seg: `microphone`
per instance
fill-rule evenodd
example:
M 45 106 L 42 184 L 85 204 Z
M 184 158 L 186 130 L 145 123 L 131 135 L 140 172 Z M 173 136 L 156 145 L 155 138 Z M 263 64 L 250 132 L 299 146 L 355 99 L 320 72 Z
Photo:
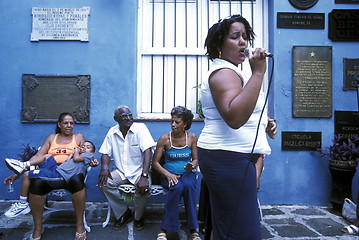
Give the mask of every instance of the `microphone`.
M 251 48 L 246 48 L 244 51 L 244 53 L 247 58 L 249 57 L 249 54 L 251 51 L 252 55 L 255 51 L 255 49 Z M 265 57 L 271 57 L 272 59 L 273 55 L 269 52 L 265 52 Z

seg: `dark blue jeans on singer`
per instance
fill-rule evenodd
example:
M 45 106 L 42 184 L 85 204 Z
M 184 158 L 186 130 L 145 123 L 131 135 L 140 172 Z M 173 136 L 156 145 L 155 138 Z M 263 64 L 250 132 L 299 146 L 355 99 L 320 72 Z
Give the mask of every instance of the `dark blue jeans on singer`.
M 167 199 L 165 206 L 164 214 L 161 225 L 161 229 L 173 232 L 179 232 L 179 206 L 182 196 L 184 200 L 185 209 L 187 220 L 187 224 L 189 229 L 197 229 L 198 227 L 197 215 L 196 198 L 196 173 L 191 172 L 183 174 L 178 180 L 178 183 L 172 187 L 168 188 L 168 183 L 167 178 L 163 175 L 161 175 L 161 185 L 168 190 Z
M 255 162 L 256 162 L 260 154 L 252 154 L 235 152 L 220 150 L 209 150 L 198 148 L 199 165 L 205 181 L 208 187 L 209 192 L 212 223 L 206 223 L 212 225 L 213 235 L 213 239 L 218 240 L 258 240 L 262 239 L 257 198 Z M 205 239 L 209 239 L 207 230 Z

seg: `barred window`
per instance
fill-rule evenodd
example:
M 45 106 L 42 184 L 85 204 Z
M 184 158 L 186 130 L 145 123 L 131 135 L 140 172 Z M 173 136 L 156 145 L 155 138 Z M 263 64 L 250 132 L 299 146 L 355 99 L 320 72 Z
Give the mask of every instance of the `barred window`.
M 203 78 L 208 70 L 210 63 L 205 53 L 204 42 L 209 28 L 220 19 L 233 14 L 241 14 L 250 22 L 256 34 L 254 46 L 267 47 L 267 42 L 263 41 L 267 38 L 267 1 L 262 0 L 139 0 L 138 25 L 138 51 L 137 108 L 138 118 L 169 118 L 169 113 L 174 106 L 181 105 L 186 107 L 196 114 L 199 100 L 199 87 Z

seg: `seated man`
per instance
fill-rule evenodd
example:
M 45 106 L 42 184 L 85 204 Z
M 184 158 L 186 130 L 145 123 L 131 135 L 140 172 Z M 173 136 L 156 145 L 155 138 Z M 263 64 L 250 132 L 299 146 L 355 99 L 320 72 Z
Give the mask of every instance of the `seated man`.
M 145 124 L 141 123 L 133 123 L 133 118 L 130 109 L 125 106 L 119 106 L 114 113 L 114 119 L 118 124 L 112 127 L 108 132 L 99 151 L 102 154 L 101 159 L 101 169 L 98 181 L 98 185 L 108 200 L 116 218 L 114 225 L 115 230 L 121 229 L 134 218 L 134 227 L 138 230 L 143 229 L 144 222 L 142 218 L 150 192 L 149 190 L 150 186 L 149 171 L 152 154 L 151 148 L 155 143 L 150 133 Z M 130 183 L 136 186 L 134 215 L 129 207 L 123 201 L 119 201 L 121 197 L 118 187 L 123 184 L 128 184 Z M 108 165 L 113 158 L 116 169 L 110 171 Z

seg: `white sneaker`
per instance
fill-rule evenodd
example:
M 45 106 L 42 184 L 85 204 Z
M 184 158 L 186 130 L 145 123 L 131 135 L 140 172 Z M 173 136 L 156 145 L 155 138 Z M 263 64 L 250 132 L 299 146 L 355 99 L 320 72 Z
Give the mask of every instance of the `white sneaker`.
M 21 202 L 17 202 L 13 204 L 12 205 L 9 210 L 8 209 L 5 213 L 5 216 L 10 218 L 19 216 L 21 214 L 26 214 L 30 212 L 31 211 L 29 203 L 27 201 L 25 204 L 19 203 Z
M 21 174 L 27 169 L 26 167 L 26 163 L 19 160 L 8 158 L 5 159 L 5 160 L 7 167 L 15 173 L 17 174 Z

